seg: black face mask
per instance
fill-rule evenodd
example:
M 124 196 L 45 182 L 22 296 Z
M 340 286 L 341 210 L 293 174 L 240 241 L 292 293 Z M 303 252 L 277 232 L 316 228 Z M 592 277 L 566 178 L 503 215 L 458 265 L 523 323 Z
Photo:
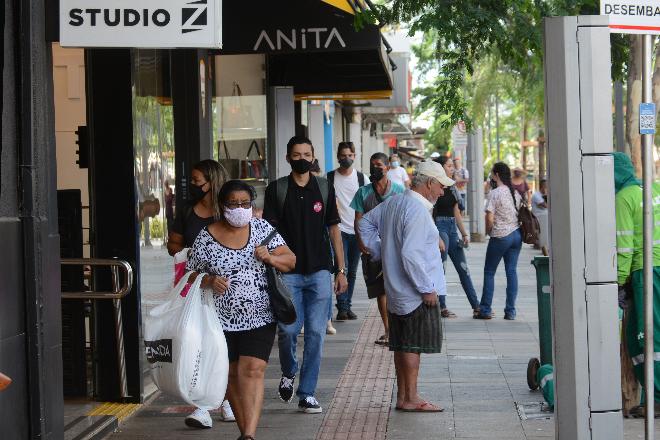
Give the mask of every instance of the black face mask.
M 199 186 L 192 184 L 190 184 L 189 189 L 189 199 L 191 203 L 196 203 L 203 199 L 204 197 L 208 192 L 209 191 L 205 191 L 201 188 L 206 184 L 203 184 Z
M 350 168 L 353 164 L 354 163 L 353 159 L 345 158 L 341 159 L 340 158 L 339 163 L 340 167 L 346 169 Z
M 310 169 L 313 163 L 309 161 L 304 159 L 299 159 L 297 160 L 290 160 L 290 164 L 293 171 L 299 174 L 303 174 L 307 173 Z
M 491 189 L 496 189 L 497 187 L 497 182 L 493 179 L 491 179 L 490 182 Z
M 370 168 L 370 176 L 369 178 L 372 183 L 378 182 L 379 181 L 384 177 L 384 173 L 382 169 L 378 167 L 372 166 Z

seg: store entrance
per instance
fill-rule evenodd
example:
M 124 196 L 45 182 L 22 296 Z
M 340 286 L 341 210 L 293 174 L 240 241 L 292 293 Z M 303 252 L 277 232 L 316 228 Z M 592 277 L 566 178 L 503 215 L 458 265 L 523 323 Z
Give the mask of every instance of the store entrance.
M 115 49 L 65 49 L 56 44 L 52 47 L 58 178 L 58 203 L 62 266 L 62 319 L 64 423 L 67 439 L 91 431 L 98 438 L 116 427 L 118 419 L 131 413 L 155 391 L 144 355 L 141 329 L 145 314 L 170 291 L 172 276 L 172 261 L 166 250 L 167 231 L 172 222 L 177 191 L 174 130 L 170 51 Z M 192 160 L 185 154 L 180 154 L 181 161 Z

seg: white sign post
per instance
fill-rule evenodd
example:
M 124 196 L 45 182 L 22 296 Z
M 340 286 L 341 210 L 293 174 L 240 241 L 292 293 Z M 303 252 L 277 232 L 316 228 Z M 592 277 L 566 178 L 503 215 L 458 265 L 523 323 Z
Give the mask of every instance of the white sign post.
M 656 109 L 652 99 L 652 58 L 653 36 L 660 34 L 660 0 L 601 0 L 600 7 L 601 14 L 609 16 L 611 33 L 643 34 L 642 59 L 642 102 L 640 106 L 640 122 L 639 127 L 642 140 L 643 186 L 643 250 L 644 328 L 645 340 L 644 361 L 644 374 L 646 403 L 645 408 L 645 439 L 650 440 L 654 438 L 654 364 L 655 356 L 654 343 L 653 298 L 654 293 L 653 280 L 653 239 L 654 225 L 652 195 L 653 175 L 654 164 L 652 151 L 654 138 Z
M 143 48 L 222 48 L 222 0 L 112 0 L 60 0 L 60 44 L 64 47 L 110 47 Z

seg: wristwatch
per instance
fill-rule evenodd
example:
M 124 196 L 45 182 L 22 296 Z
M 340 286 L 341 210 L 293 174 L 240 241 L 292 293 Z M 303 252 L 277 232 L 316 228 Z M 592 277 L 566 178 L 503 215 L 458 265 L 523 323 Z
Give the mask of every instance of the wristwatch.
M 346 268 L 341 268 L 339 269 L 338 269 L 336 273 L 337 275 L 340 274 L 346 275 L 347 271 L 346 272 Z

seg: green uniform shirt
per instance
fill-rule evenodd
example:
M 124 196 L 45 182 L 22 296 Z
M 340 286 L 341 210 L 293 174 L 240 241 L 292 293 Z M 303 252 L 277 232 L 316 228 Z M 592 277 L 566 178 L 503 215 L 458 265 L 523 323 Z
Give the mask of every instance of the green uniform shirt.
M 618 284 L 625 284 L 632 272 L 643 269 L 643 199 L 642 188 L 636 184 L 624 188 L 617 192 L 615 199 L 617 244 Z M 660 184 L 656 183 L 653 186 L 654 230 L 654 266 L 660 266 Z

